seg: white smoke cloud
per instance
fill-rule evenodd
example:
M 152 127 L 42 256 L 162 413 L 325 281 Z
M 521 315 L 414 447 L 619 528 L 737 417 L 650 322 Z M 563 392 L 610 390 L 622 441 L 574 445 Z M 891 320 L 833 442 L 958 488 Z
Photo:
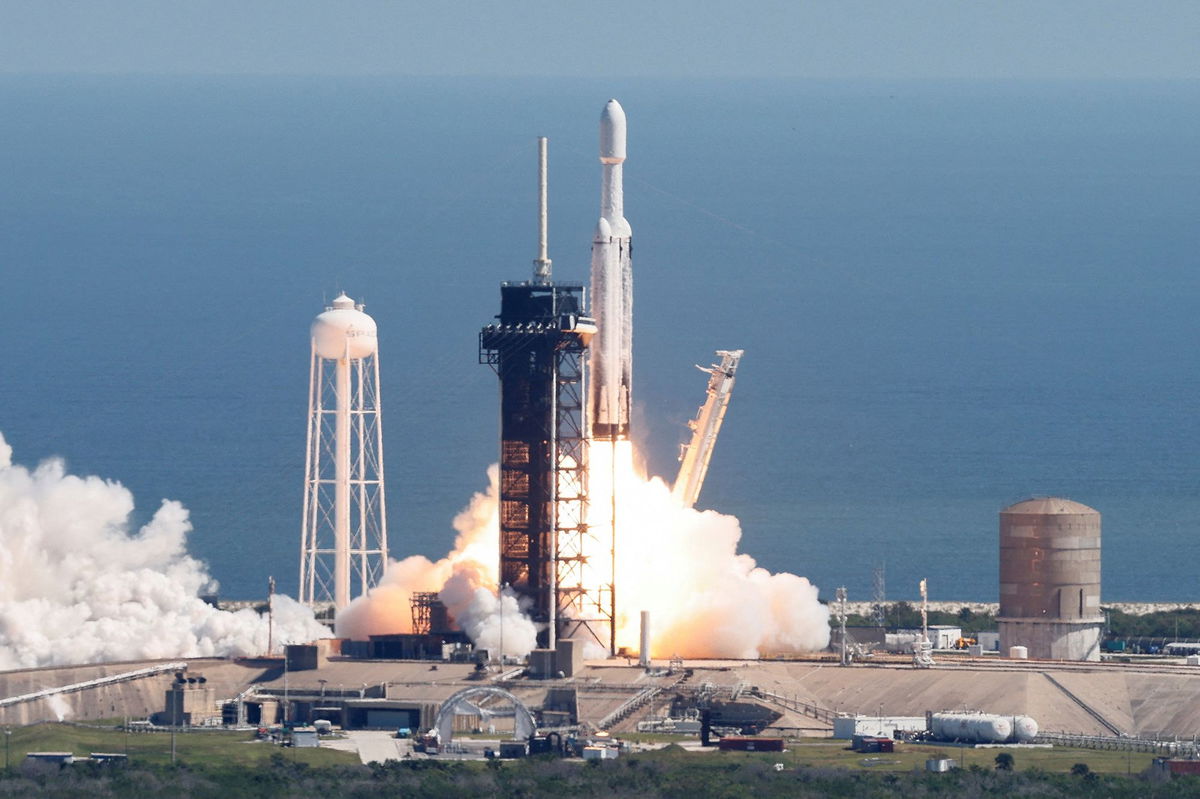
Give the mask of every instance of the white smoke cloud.
M 639 611 L 650 610 L 653 656 L 756 658 L 762 655 L 823 649 L 829 642 L 829 610 L 818 601 L 817 587 L 795 574 L 769 572 L 737 550 L 742 534 L 736 517 L 682 507 L 661 480 L 640 477 L 634 467 L 632 448 L 624 442 L 617 454 L 618 468 L 612 471 L 610 450 L 601 442 L 592 443 L 594 499 L 606 490 L 601 476 L 618 473 L 617 580 L 622 609 L 618 616 L 618 645 L 637 649 Z M 502 636 L 505 655 L 524 656 L 535 646 L 537 628 L 508 593 L 500 603 L 496 598 L 498 549 L 498 467 L 489 469 L 489 489 L 477 494 L 453 522 L 458 533 L 454 550 L 436 563 L 418 555 L 391 563 L 380 585 L 367 596 L 354 600 L 338 619 L 337 634 L 361 640 L 372 634 L 411 632 L 411 595 L 419 591 L 437 592 L 460 627 L 480 647 L 496 653 Z M 611 523 L 603 501 L 593 503 L 592 532 L 600 536 Z M 592 646 L 590 656 L 604 655 Z
M 537 626 L 522 610 L 516 597 L 510 589 L 505 589 L 500 596 L 492 589 L 475 584 L 471 576 L 461 571 L 451 577 L 441 592 L 440 597 L 460 627 L 478 647 L 492 653 L 502 652 L 506 655 L 520 657 L 526 655 L 536 646 Z
M 57 720 L 61 722 L 71 715 L 71 708 L 61 694 L 51 694 L 44 699 Z
M 12 450 L 0 434 L 0 669 L 157 658 L 253 655 L 267 651 L 268 620 L 252 610 L 223 612 L 198 599 L 200 593 L 216 586 L 203 564 L 186 553 L 186 538 L 191 529 L 187 512 L 179 502 L 165 500 L 146 525 L 131 535 L 128 519 L 135 505 L 130 491 L 113 481 L 67 474 L 63 461 L 51 458 L 32 470 L 12 463 Z M 274 606 L 276 644 L 328 637 L 329 630 L 315 620 L 309 610 L 286 596 L 276 596 Z
M 829 644 L 829 611 L 818 600 L 818 590 L 807 579 L 788 573 L 772 573 L 758 566 L 753 558 L 737 550 L 743 534 L 737 518 L 710 510 L 700 511 L 681 505 L 661 478 L 645 479 L 635 467 L 631 445 L 619 441 L 615 448 L 604 442 L 593 442 L 591 452 L 593 468 L 593 513 L 589 521 L 598 535 L 612 524 L 607 502 L 595 500 L 611 491 L 606 475 L 615 474 L 617 503 L 616 578 L 619 599 L 617 644 L 635 650 L 639 647 L 640 611 L 650 611 L 652 656 L 755 658 L 765 655 L 820 650 Z
M 533 649 L 536 642 L 536 625 L 518 606 L 516 598 L 507 592 L 502 603 L 497 600 L 497 565 L 499 544 L 498 496 L 499 467 L 493 464 L 488 470 L 488 489 L 474 494 L 468 506 L 452 520 L 457 535 L 454 549 L 444 558 L 434 562 L 420 555 L 390 562 L 382 581 L 365 596 L 353 600 L 336 619 L 337 635 L 363 641 L 371 634 L 412 633 L 411 598 L 415 592 L 436 592 L 457 624 L 478 647 L 498 654 L 502 638 L 504 654 L 519 658 Z

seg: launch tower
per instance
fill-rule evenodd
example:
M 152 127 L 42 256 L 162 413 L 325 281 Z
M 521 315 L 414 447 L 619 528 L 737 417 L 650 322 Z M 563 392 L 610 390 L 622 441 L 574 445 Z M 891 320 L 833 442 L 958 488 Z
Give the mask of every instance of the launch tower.
M 308 605 L 332 601 L 338 611 L 378 582 L 387 561 L 387 544 L 376 322 L 343 293 L 312 324 L 309 405 L 300 577 L 300 599 Z
M 546 139 L 539 139 L 539 251 L 531 281 L 501 284 L 501 310 L 497 322 L 484 327 L 480 334 L 480 362 L 493 366 L 500 380 L 500 583 L 528 601 L 531 618 L 540 625 L 538 647 L 554 647 L 557 638 L 588 634 L 606 646 L 611 624 L 611 586 L 588 585 L 587 472 L 588 441 L 585 434 L 583 362 L 595 325 L 584 313 L 585 298 L 582 284 L 553 282 L 547 250 Z

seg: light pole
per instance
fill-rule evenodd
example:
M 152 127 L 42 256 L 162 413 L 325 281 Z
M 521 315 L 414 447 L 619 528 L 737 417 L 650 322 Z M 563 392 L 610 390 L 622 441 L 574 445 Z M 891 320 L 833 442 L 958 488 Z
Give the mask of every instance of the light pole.
M 4 732 L 5 734 L 5 768 L 6 774 L 10 772 L 10 743 L 12 732 L 11 728 L 5 728 Z
M 284 665 L 284 679 L 285 677 L 284 692 L 283 721 L 284 727 L 286 730 L 289 719 L 289 677 L 288 660 L 285 646 Z
M 504 591 L 506 584 L 502 583 L 498 592 L 498 608 L 500 617 L 499 622 L 499 634 L 500 642 L 499 663 L 502 670 L 504 665 L 503 621 L 504 615 L 503 605 Z

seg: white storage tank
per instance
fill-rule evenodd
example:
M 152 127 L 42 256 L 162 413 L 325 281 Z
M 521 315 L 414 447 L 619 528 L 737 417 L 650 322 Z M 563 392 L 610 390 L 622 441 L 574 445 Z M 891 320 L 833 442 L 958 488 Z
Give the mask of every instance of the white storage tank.
M 1021 645 L 1009 647 L 1008 656 L 1011 659 L 1028 659 L 1028 647 Z
M 950 741 L 964 741 L 990 743 L 998 743 L 1007 741 L 1013 736 L 1013 725 L 1011 717 L 979 713 L 933 713 L 932 718 L 932 733 L 936 739 Z
M 930 720 L 932 733 L 935 739 L 950 741 L 959 741 L 983 743 L 1030 742 L 1036 738 L 1039 729 L 1035 719 L 1025 715 L 1013 716 L 962 711 L 964 712 L 940 712 L 931 714 Z
M 1037 722 L 1030 716 L 1020 715 L 1013 718 L 1014 735 L 1017 741 L 1023 743 L 1032 742 L 1037 736 L 1039 729 Z

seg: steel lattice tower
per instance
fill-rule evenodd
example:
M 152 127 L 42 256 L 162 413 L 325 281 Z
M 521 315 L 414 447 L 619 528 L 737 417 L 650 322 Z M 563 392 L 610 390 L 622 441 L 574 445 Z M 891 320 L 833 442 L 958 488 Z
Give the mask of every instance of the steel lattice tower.
M 309 605 L 331 601 L 337 611 L 378 583 L 387 561 L 387 541 L 378 355 L 375 321 L 343 293 L 313 323 L 300 576 L 300 600 Z
M 588 488 L 588 446 L 584 415 L 584 361 L 595 324 L 584 314 L 585 300 L 583 285 L 551 282 L 551 261 L 547 256 L 546 139 L 539 139 L 539 256 L 534 262 L 533 281 L 501 284 L 501 312 L 496 323 L 485 326 L 480 333 L 479 361 L 493 366 L 500 380 L 500 523 L 499 582 L 529 601 L 530 616 L 542 627 L 538 637 L 539 646 L 553 646 L 557 638 L 587 633 L 605 646 L 612 618 L 612 586 L 589 586 L 585 580 L 585 567 L 590 553 L 587 520 Z

